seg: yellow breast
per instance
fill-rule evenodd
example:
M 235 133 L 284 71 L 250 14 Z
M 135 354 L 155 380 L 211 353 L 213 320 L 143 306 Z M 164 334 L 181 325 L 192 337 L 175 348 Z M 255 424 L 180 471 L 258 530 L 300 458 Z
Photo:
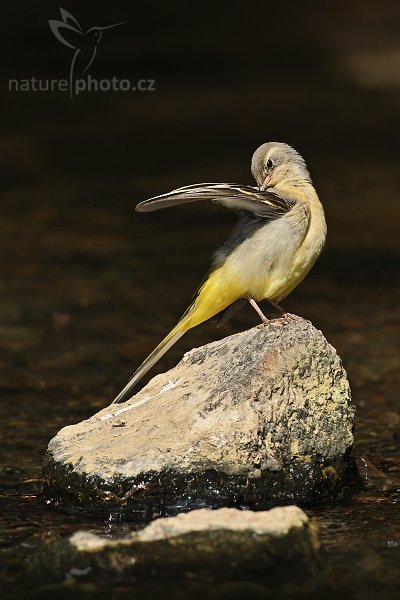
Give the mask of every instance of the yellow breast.
M 306 197 L 303 193 L 294 208 L 282 217 L 272 222 L 268 222 L 233 252 L 224 265 L 225 277 L 231 282 L 230 286 L 242 291 L 243 295 L 248 295 L 257 300 L 268 299 L 278 302 L 288 295 L 303 279 L 309 271 L 322 250 L 326 235 L 326 227 L 323 209 L 316 193 L 312 187 Z M 289 192 L 294 195 L 293 189 Z

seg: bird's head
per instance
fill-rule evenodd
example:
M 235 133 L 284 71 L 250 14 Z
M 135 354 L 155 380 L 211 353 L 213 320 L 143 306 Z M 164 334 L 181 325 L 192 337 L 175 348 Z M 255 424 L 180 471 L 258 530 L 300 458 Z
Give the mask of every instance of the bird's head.
M 254 177 L 260 190 L 264 191 L 268 187 L 273 187 L 280 184 L 284 184 L 294 186 L 304 185 L 305 182 L 310 183 L 311 179 L 304 160 L 294 148 L 284 143 L 278 142 L 269 142 L 260 146 L 254 153 L 252 159 L 251 170 Z

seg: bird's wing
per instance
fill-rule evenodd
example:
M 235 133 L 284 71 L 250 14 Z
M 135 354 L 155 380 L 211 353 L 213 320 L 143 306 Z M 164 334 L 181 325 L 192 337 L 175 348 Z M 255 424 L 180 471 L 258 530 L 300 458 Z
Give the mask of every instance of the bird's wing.
M 221 204 L 229 208 L 248 211 L 262 218 L 273 219 L 280 217 L 291 209 L 296 201 L 290 196 L 272 188 L 260 191 L 256 187 L 217 183 L 203 183 L 183 187 L 168 193 L 151 198 L 140 203 L 136 207 L 137 212 L 150 212 L 169 207 L 202 200 L 210 200 Z

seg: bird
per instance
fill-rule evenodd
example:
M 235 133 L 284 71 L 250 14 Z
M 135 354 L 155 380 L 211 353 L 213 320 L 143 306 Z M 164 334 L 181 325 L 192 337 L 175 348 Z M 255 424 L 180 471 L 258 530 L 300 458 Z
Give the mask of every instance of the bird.
M 121 403 L 130 398 L 134 388 L 139 381 L 185 332 L 217 315 L 226 320 L 248 302 L 254 307 L 264 325 L 270 323 L 257 304 L 262 300 L 267 300 L 283 312 L 279 304 L 304 278 L 311 269 L 324 247 L 327 231 L 324 210 L 313 184 L 304 159 L 294 148 L 284 142 L 267 142 L 258 147 L 252 156 L 251 171 L 257 186 L 220 183 L 205 183 L 186 186 L 141 202 L 135 207 L 139 214 L 197 201 L 209 200 L 239 211 L 239 219 L 224 245 L 216 252 L 209 272 L 190 305 L 176 325 L 139 367 L 112 403 Z
M 71 13 L 60 7 L 61 21 L 52 19 L 48 21 L 51 30 L 55 36 L 61 43 L 75 51 L 71 62 L 69 83 L 70 87 L 70 93 L 72 98 L 72 84 L 76 74 L 83 74 L 88 70 L 94 59 L 97 51 L 97 47 L 101 40 L 104 30 L 114 28 L 126 22 L 122 22 L 103 27 L 94 26 L 84 31 L 78 22 Z

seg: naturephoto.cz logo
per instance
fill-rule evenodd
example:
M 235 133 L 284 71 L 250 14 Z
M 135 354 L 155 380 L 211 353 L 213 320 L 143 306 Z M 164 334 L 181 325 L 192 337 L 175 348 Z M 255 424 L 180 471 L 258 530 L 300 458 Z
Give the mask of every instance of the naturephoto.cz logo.
M 88 74 L 84 77 L 94 60 L 104 32 L 123 25 L 127 22 L 116 23 L 106 26 L 95 26 L 85 30 L 80 25 L 76 19 L 67 11 L 60 7 L 61 20 L 48 20 L 50 28 L 57 40 L 72 51 L 72 55 L 68 79 L 42 79 L 35 77 L 27 79 L 9 79 L 9 91 L 33 92 L 52 92 L 56 91 L 69 92 L 71 98 L 85 92 L 105 92 L 114 91 L 121 92 L 152 91 L 156 90 L 154 79 L 140 79 L 133 81 L 116 77 L 97 79 Z

